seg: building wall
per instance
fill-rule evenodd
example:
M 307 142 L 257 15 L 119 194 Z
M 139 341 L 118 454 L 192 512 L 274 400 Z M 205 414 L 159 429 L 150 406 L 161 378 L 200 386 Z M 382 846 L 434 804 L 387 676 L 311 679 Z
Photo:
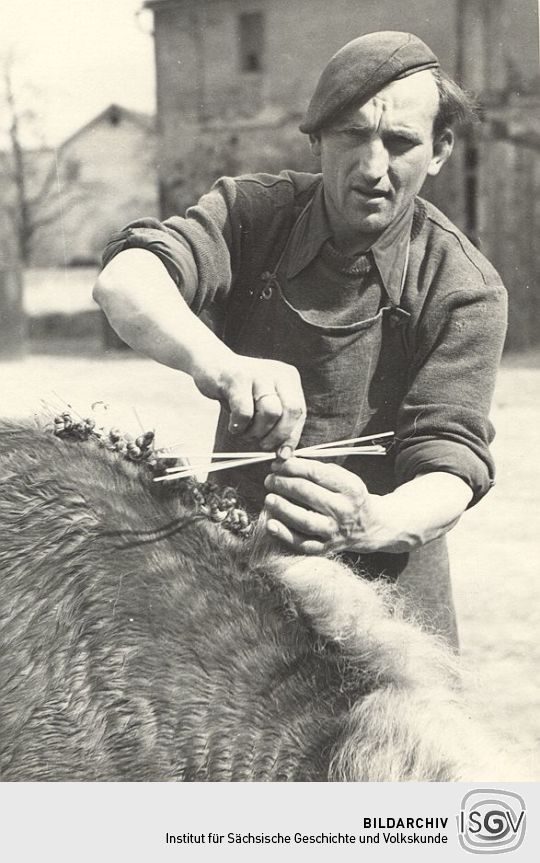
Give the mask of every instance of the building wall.
M 192 127 L 212 119 L 253 116 L 264 107 L 279 106 L 299 115 L 305 110 L 321 69 L 334 52 L 353 36 L 379 29 L 412 30 L 427 41 L 439 55 L 443 64 L 451 73 L 455 73 L 458 56 L 456 41 L 456 0 L 441 4 L 439 0 L 418 0 L 414 3 L 399 2 L 383 3 L 378 0 L 334 0 L 330 7 L 327 0 L 210 0 L 195 3 L 188 0 L 173 0 L 155 8 L 155 33 L 159 122 L 167 152 L 188 147 L 194 133 Z M 239 14 L 261 10 L 265 16 L 265 47 L 262 72 L 241 72 L 239 63 L 238 20 Z
M 164 178 L 174 171 L 174 162 L 198 147 L 200 126 L 220 120 L 228 124 L 279 109 L 293 116 L 302 116 L 322 68 L 333 53 L 353 36 L 379 29 L 411 30 L 424 39 L 438 55 L 444 68 L 478 93 L 491 94 L 503 90 L 507 83 L 509 63 L 518 69 L 521 77 L 528 80 L 536 74 L 538 50 L 538 15 L 535 0 L 399 0 L 327 0 L 149 0 L 155 14 L 158 115 Z M 265 16 L 265 42 L 262 71 L 240 71 L 239 15 L 259 11 Z
M 513 109 L 506 112 L 506 123 L 503 112 L 497 112 L 496 125 L 487 122 L 483 130 L 482 157 L 479 168 L 479 236 L 482 249 L 498 270 L 510 291 L 509 324 L 507 347 L 514 350 L 540 345 L 540 296 L 538 290 L 540 279 L 540 123 L 524 122 Z M 531 117 L 539 117 L 540 100 L 530 106 Z
M 296 129 L 323 66 L 334 52 L 354 36 L 380 29 L 410 30 L 425 40 L 438 55 L 444 68 L 466 86 L 479 94 L 488 110 L 516 103 L 516 116 L 531 118 L 521 94 L 531 92 L 531 81 L 538 76 L 538 10 L 536 0 L 343 0 L 187 0 L 149 0 L 155 12 L 155 24 L 162 201 L 164 215 L 182 212 L 220 175 L 262 170 L 277 171 L 285 167 L 301 170 L 316 170 L 304 138 Z M 533 289 L 538 277 L 535 261 L 538 214 L 532 202 L 538 182 L 538 154 L 505 142 L 493 142 L 487 117 L 479 133 L 468 132 L 458 139 L 453 157 L 438 177 L 427 181 L 423 194 L 434 202 L 492 258 L 503 274 L 511 295 L 509 345 L 520 348 L 538 342 L 540 310 Z M 261 71 L 241 72 L 237 19 L 242 13 L 259 11 L 265 14 L 265 42 Z
M 129 113 L 119 109 L 117 124 L 111 124 L 108 114 L 86 127 L 66 142 L 57 152 L 60 194 L 55 183 L 52 187 L 48 202 L 40 209 L 43 219 L 33 245 L 32 262 L 34 266 L 55 266 L 99 262 L 102 250 L 108 236 L 127 222 L 142 215 L 158 216 L 158 185 L 154 131 L 130 117 Z M 46 221 L 50 212 L 57 215 L 51 222 Z
M 154 5 L 158 120 L 163 215 L 184 210 L 213 179 L 236 165 L 239 170 L 279 170 L 284 167 L 310 170 L 312 164 L 304 137 L 298 133 L 296 142 L 292 132 L 306 108 L 323 65 L 352 36 L 380 29 L 412 30 L 432 46 L 451 75 L 456 73 L 460 57 L 457 35 L 458 0 L 417 0 L 413 3 L 398 0 L 334 0 L 331 6 L 324 0 L 169 0 Z M 261 72 L 240 71 L 239 15 L 258 11 L 265 13 L 265 43 Z M 457 197 L 449 173 L 432 185 L 434 197 L 443 200 Z M 231 165 L 227 156 L 231 143 L 240 157 Z M 249 127 L 250 118 L 260 121 Z M 279 137 L 284 141 L 280 154 Z
M 158 117 L 163 213 L 169 214 L 191 204 L 205 182 L 212 180 L 211 168 L 214 163 L 218 174 L 227 170 L 227 159 L 214 158 L 205 175 L 199 163 L 208 150 L 217 150 L 211 139 L 218 137 L 220 146 L 229 147 L 217 129 L 227 128 L 239 154 L 238 167 L 257 171 L 251 155 L 261 151 L 261 168 L 291 167 L 285 147 L 283 162 L 274 143 L 278 126 L 287 120 L 287 146 L 291 139 L 290 130 L 304 112 L 322 68 L 335 51 L 353 36 L 379 29 L 396 29 L 414 31 L 436 51 L 444 68 L 472 89 L 491 97 L 505 88 L 509 55 L 526 65 L 522 76 L 532 78 L 537 41 L 533 0 L 512 0 L 417 0 L 408 3 L 401 0 L 335 0 L 330 6 L 326 0 L 162 0 L 152 5 L 155 13 L 155 40 L 157 75 Z M 240 67 L 239 15 L 260 10 L 265 17 L 265 41 L 261 71 L 243 72 Z M 454 157 L 453 166 L 427 187 L 429 195 L 439 202 L 446 202 L 448 214 L 466 228 L 464 192 L 460 185 L 463 156 L 461 151 Z M 259 129 L 249 128 L 249 119 L 260 118 Z M 305 163 L 292 166 L 308 168 L 311 163 L 306 151 Z M 269 148 L 277 155 L 274 163 L 266 157 Z M 525 38 L 526 22 L 531 33 Z M 295 157 L 301 146 L 294 145 Z
M 520 84 L 527 86 L 534 79 L 538 79 L 539 39 L 537 0 L 459 0 L 458 19 L 462 58 L 459 64 L 462 79 L 468 87 L 483 95 L 485 101 L 491 101 L 503 92 L 510 92 L 519 88 Z

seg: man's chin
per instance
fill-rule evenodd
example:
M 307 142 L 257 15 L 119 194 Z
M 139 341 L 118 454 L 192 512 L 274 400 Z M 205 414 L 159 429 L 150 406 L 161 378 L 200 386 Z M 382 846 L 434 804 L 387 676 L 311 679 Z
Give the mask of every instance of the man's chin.
M 372 212 L 374 213 L 357 214 L 353 222 L 355 231 L 369 236 L 382 233 L 390 224 L 392 220 L 392 214 L 388 212 Z

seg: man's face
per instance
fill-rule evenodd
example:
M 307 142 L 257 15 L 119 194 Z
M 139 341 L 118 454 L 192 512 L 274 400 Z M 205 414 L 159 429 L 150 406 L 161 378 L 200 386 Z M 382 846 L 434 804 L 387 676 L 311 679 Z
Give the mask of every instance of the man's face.
M 438 89 L 430 71 L 423 71 L 391 83 L 361 107 L 349 109 L 340 116 L 332 126 L 322 131 L 320 137 L 312 137 L 312 149 L 321 159 L 326 206 L 337 243 L 352 248 L 358 240 L 370 243 L 403 211 L 422 186 L 427 175 L 436 175 L 452 151 L 452 135 L 448 131 L 437 141 L 433 141 L 433 125 L 439 102 Z

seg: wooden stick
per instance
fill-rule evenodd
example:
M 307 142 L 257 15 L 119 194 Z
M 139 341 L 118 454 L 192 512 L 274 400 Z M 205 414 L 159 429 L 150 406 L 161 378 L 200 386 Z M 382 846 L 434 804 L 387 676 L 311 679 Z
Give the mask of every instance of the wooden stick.
M 209 473 L 274 460 L 276 457 L 275 453 L 257 452 L 233 453 L 231 459 L 230 454 L 222 453 L 211 454 L 207 457 L 207 463 L 200 464 L 196 467 L 188 466 L 173 467 L 166 469 L 166 475 L 154 478 L 154 482 L 159 482 L 193 476 L 199 473 Z M 309 446 L 296 450 L 294 454 L 296 457 L 319 458 L 353 455 L 386 455 L 385 447 L 375 444 L 365 447 L 351 446 L 346 446 L 393 436 L 394 432 L 386 432 L 373 435 Z M 212 458 L 222 458 L 227 460 L 217 464 L 208 460 Z M 184 457 L 188 459 L 193 457 L 193 455 Z
M 304 451 L 357 444 L 382 438 L 394 436 L 394 431 L 343 440 L 311 445 L 295 452 L 294 455 L 298 455 Z M 233 451 L 229 452 L 218 452 L 209 454 L 180 452 L 177 456 L 189 459 L 197 457 L 216 458 L 253 458 L 267 455 L 267 453 L 260 451 Z M 156 450 L 157 455 L 162 453 L 168 457 L 175 457 L 176 445 L 169 446 Z
M 190 453 L 186 456 L 184 452 L 176 453 L 167 453 L 165 457 L 183 457 L 189 460 L 194 459 L 203 459 L 207 461 L 210 459 L 237 458 L 241 457 L 249 459 L 268 455 L 268 452 L 262 451 L 255 451 L 251 452 L 245 451 L 232 451 L 230 452 L 220 452 Z M 158 454 L 162 454 L 160 450 Z
M 364 454 L 368 452 L 379 452 L 385 454 L 386 452 L 385 447 L 374 445 L 370 447 L 342 447 L 328 448 L 320 451 L 315 446 L 309 456 L 325 457 L 347 455 Z M 262 451 L 256 452 L 240 452 L 195 454 L 191 453 L 184 457 L 189 461 L 198 460 L 207 463 L 213 463 L 209 460 L 220 459 L 242 458 L 248 461 L 261 457 L 266 457 L 269 453 Z M 293 454 L 294 456 L 303 457 L 309 453 L 299 450 Z
M 232 468 L 250 465 L 275 459 L 275 453 L 263 457 L 244 459 L 235 459 L 214 464 L 210 463 L 206 465 L 203 464 L 196 467 L 189 467 L 169 468 L 165 470 L 167 475 L 154 478 L 155 483 L 171 479 L 182 478 L 194 475 L 198 473 L 211 473 Z M 348 455 L 347 451 L 338 449 L 334 451 L 313 452 L 306 453 L 297 451 L 295 455 L 301 458 L 312 458 L 335 457 L 341 455 Z M 383 456 L 387 454 L 383 447 L 379 449 L 370 449 L 366 448 L 362 451 L 355 450 L 349 454 L 358 455 L 362 455 Z
M 311 453 L 298 451 L 294 457 L 307 458 L 326 458 L 344 456 L 372 454 L 378 454 L 385 455 L 386 451 L 384 447 L 375 445 L 372 447 L 347 447 L 321 450 L 320 452 L 314 449 Z M 259 457 L 264 458 L 268 457 L 268 453 L 260 452 L 262 453 L 252 454 L 242 459 L 248 464 L 256 461 Z M 166 468 L 167 472 L 175 472 L 185 469 L 189 469 L 192 465 L 183 465 Z M 197 457 L 207 465 L 212 466 L 213 462 L 209 461 L 217 455 L 214 453 L 209 456 L 201 456 Z M 190 455 L 189 461 L 193 460 L 193 455 Z M 201 470 L 200 465 L 196 470 Z
M 161 482 L 170 479 L 181 478 L 194 475 L 201 472 L 209 473 L 249 464 L 258 463 L 275 459 L 275 453 L 271 453 L 260 457 L 247 459 L 242 458 L 238 459 L 234 459 L 216 464 L 209 463 L 209 466 L 201 465 L 195 468 L 181 468 L 177 471 L 173 468 L 167 469 L 168 475 L 155 477 L 153 482 Z
M 344 440 L 336 441 L 315 445 L 311 448 L 325 449 L 329 447 L 333 447 L 351 445 L 387 437 L 393 436 L 395 432 L 391 431 L 390 432 L 380 433 L 373 435 L 371 435 Z

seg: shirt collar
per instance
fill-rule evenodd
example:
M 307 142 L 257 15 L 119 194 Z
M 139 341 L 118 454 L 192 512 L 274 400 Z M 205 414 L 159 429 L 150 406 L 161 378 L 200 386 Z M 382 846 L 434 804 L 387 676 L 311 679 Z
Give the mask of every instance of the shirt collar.
M 408 262 L 408 255 L 414 210 L 414 199 L 409 205 L 387 228 L 371 248 L 372 253 L 384 287 L 390 299 L 395 305 L 399 305 L 402 293 L 405 273 Z
M 369 250 L 372 254 L 386 292 L 393 303 L 399 304 L 407 261 L 414 209 L 414 200 L 389 226 Z M 287 258 L 287 277 L 292 278 L 304 269 L 316 257 L 324 243 L 333 236 L 324 203 L 324 191 L 322 181 L 318 186 L 313 197 L 301 213 L 292 229 Z
M 332 235 L 324 203 L 323 185 L 320 181 L 314 194 L 295 222 L 290 236 L 287 260 L 287 277 L 292 278 L 304 269 L 318 254 L 322 246 Z

